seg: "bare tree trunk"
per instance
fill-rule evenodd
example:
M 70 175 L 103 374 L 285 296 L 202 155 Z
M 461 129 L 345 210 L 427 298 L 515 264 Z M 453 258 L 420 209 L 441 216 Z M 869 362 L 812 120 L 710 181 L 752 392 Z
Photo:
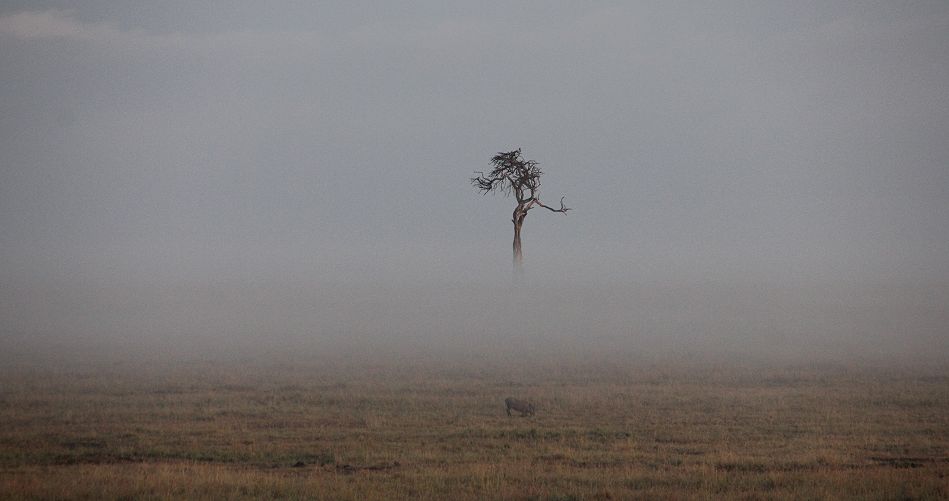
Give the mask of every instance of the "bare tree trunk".
M 515 209 L 513 214 L 512 221 L 514 225 L 513 260 L 513 263 L 515 275 L 521 274 L 523 270 L 523 261 L 521 241 L 521 231 L 522 225 L 527 214 L 527 211 L 523 209 L 523 204 L 519 204 Z
M 523 269 L 523 261 L 521 241 L 521 236 L 520 238 L 522 220 L 520 221 L 515 220 L 514 225 L 513 257 L 513 266 L 515 274 L 520 274 Z

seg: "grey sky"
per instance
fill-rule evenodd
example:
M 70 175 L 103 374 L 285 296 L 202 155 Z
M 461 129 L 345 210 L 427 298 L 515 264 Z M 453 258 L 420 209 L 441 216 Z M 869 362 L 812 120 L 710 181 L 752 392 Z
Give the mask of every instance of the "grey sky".
M 570 215 L 532 212 L 524 227 L 525 262 L 531 277 L 587 284 L 740 282 L 921 284 L 949 282 L 949 2 L 823 1 L 770 2 L 225 2 L 5 1 L 0 8 L 0 277 L 7 327 L 26 330 L 81 325 L 90 332 L 110 318 L 116 330 L 166 330 L 174 318 L 200 318 L 192 328 L 237 324 L 307 330 L 309 304 L 273 284 L 296 284 L 302 296 L 327 284 L 485 283 L 509 278 L 512 201 L 478 195 L 467 180 L 498 151 L 519 147 L 546 170 L 541 195 L 551 204 L 565 194 Z M 225 293 L 238 295 L 207 307 L 220 316 L 201 316 L 174 301 L 176 287 L 186 287 L 193 306 Z M 920 294 L 927 312 L 924 341 L 940 338 L 939 296 Z M 372 316 L 357 308 L 339 318 L 392 326 L 384 305 Z M 679 332 L 683 319 L 657 306 L 659 331 Z M 588 325 L 580 308 L 573 317 L 547 317 L 547 323 Z M 270 303 L 270 318 L 234 315 Z M 449 309 L 457 319 L 476 318 L 478 311 Z M 135 311 L 131 321 L 95 312 Z M 51 283 L 73 291 L 57 302 Z M 618 315 L 612 326 L 644 321 Z M 226 290 L 231 283 L 271 287 Z M 165 291 L 153 302 L 143 290 Z
M 578 275 L 614 273 L 617 267 L 652 275 L 757 273 L 784 279 L 789 275 L 887 278 L 949 276 L 949 5 L 944 2 L 819 2 L 686 3 L 564 2 L 481 3 L 299 2 L 262 7 L 256 2 L 7 2 L 0 12 L 0 239 L 3 273 L 159 275 L 206 274 L 413 272 L 451 277 L 459 266 L 507 269 L 510 201 L 478 197 L 465 181 L 497 151 L 519 146 L 547 170 L 542 193 L 553 202 L 563 194 L 575 209 L 568 217 L 533 213 L 525 228 L 527 266 L 565 266 Z

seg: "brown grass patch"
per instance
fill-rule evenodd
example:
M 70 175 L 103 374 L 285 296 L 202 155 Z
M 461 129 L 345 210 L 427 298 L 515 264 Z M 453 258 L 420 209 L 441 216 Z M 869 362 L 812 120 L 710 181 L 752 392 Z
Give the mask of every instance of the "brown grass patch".
M 308 499 L 621 499 L 633 497 L 939 499 L 949 497 L 949 373 L 909 368 L 712 366 L 632 363 L 600 369 L 594 364 L 572 362 L 511 368 L 472 360 L 429 364 L 360 366 L 215 363 L 91 366 L 54 370 L 8 370 L 0 375 L 0 498 L 215 499 L 303 498 Z M 508 395 L 531 399 L 539 410 L 534 418 L 506 417 L 502 400 Z

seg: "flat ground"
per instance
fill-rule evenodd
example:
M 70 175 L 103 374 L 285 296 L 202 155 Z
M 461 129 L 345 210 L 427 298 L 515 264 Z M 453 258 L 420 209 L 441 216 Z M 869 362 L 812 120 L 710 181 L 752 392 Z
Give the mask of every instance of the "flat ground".
M 869 364 L 776 365 L 701 361 L 645 361 L 547 360 L 524 364 L 511 360 L 392 359 L 378 362 L 266 363 L 256 360 L 176 363 L 102 362 L 71 367 L 21 364 L 0 369 L 0 498 L 100 498 L 535 499 L 622 499 L 631 497 L 949 499 L 949 368 L 942 364 L 889 366 Z M 509 395 L 532 400 L 539 410 L 533 418 L 506 417 L 502 400 Z

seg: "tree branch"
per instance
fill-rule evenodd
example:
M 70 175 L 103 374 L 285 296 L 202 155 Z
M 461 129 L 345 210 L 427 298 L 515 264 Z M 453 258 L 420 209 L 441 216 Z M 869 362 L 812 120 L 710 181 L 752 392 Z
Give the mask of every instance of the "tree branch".
M 565 207 L 563 201 L 565 197 L 561 197 L 560 204 L 561 205 L 560 209 L 555 209 L 546 205 L 542 203 L 539 199 L 535 198 L 532 200 L 539 206 L 549 210 L 553 212 L 557 212 L 566 214 L 566 212 L 573 209 Z

